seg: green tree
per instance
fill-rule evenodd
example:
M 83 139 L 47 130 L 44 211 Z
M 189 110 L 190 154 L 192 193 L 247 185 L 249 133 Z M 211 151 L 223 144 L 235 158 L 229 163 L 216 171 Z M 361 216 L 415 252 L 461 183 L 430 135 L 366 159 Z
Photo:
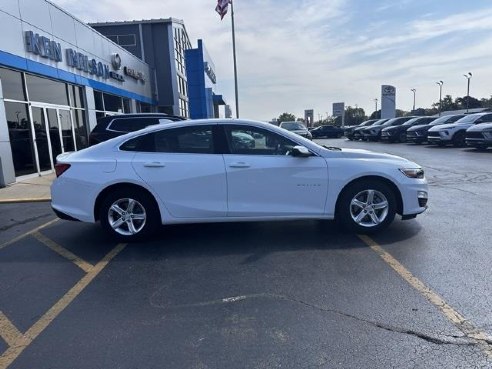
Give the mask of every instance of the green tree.
M 295 115 L 288 113 L 282 113 L 278 118 L 278 120 L 277 120 L 279 123 L 287 121 L 296 121 L 296 119 Z
M 345 110 L 345 125 L 356 125 L 361 123 L 365 120 L 367 119 L 365 112 L 362 108 L 357 107 L 355 108 L 350 107 L 352 106 L 348 106 Z M 341 119 L 337 118 L 337 122 L 336 125 L 341 125 Z M 340 121 L 340 124 L 337 123 Z
M 455 99 L 455 103 L 459 108 L 460 109 L 465 109 L 467 108 L 467 98 L 469 102 L 468 107 L 470 109 L 475 108 L 479 108 L 483 107 L 481 101 L 471 96 L 466 96 L 462 97 L 458 97 Z
M 482 108 L 492 108 L 492 94 L 491 97 L 487 99 L 488 98 L 483 98 L 480 100 Z

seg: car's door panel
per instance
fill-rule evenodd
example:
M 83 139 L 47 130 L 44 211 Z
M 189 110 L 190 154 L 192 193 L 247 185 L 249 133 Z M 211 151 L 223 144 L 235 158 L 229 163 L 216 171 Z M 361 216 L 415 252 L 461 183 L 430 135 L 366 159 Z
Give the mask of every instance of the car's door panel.
M 180 152 L 137 152 L 133 160 L 132 165 L 136 172 L 157 194 L 169 212 L 173 217 L 184 218 L 225 217 L 227 209 L 226 186 L 226 177 L 224 163 L 222 155 L 213 153 L 213 149 L 203 148 L 204 136 L 203 131 L 175 135 L 170 139 L 156 138 L 156 150 L 163 151 L 182 151 Z M 214 146 L 206 140 L 205 145 Z M 211 137 L 211 130 L 207 131 Z
M 328 173 L 325 159 L 317 156 L 303 157 L 295 157 L 288 155 L 287 149 L 279 145 L 297 145 L 289 140 L 270 132 L 259 129 L 250 133 L 255 137 L 255 146 L 247 148 L 241 147 L 235 149 L 231 146 L 231 153 L 223 155 L 227 174 L 228 196 L 228 216 L 234 217 L 249 216 L 278 216 L 323 214 L 328 188 Z M 230 133 L 235 129 L 241 131 L 241 126 L 226 126 L 226 135 L 229 139 L 229 143 L 233 146 Z M 277 143 L 279 137 L 283 140 L 282 144 Z M 264 154 L 271 149 L 271 155 Z M 260 152 L 259 156 L 255 151 Z

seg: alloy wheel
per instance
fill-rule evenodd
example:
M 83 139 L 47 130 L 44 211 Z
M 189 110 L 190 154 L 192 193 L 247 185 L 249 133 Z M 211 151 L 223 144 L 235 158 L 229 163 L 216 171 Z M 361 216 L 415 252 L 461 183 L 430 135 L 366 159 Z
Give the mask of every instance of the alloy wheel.
M 389 202 L 385 195 L 379 191 L 371 189 L 367 189 L 356 194 L 352 199 L 350 203 L 350 214 L 354 222 L 363 227 L 367 227 L 368 228 L 376 226 L 382 223 L 387 218 L 389 207 Z
M 108 222 L 111 228 L 117 233 L 124 236 L 129 236 L 137 234 L 145 227 L 147 216 L 144 206 L 136 200 L 131 198 L 122 198 L 113 202 L 108 211 Z

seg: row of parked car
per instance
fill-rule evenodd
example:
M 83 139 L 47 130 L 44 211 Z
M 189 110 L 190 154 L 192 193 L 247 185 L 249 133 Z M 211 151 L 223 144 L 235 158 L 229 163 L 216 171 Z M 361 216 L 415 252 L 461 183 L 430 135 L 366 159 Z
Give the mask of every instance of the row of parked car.
M 480 149 L 485 149 L 492 145 L 492 112 L 484 112 L 484 113 L 449 115 L 438 117 L 425 117 L 409 116 L 390 119 L 374 119 L 368 120 L 356 126 L 346 128 L 344 132 L 345 137 L 351 140 L 382 141 L 391 142 L 410 142 L 418 144 L 424 143 L 435 144 L 440 146 L 453 145 L 457 147 L 461 147 L 466 145 Z

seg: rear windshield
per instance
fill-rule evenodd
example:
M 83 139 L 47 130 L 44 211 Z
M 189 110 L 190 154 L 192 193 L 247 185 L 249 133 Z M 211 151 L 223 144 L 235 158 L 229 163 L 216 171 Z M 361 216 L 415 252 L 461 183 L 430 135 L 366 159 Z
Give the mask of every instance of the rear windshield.
M 281 128 L 283 128 L 289 130 L 304 130 L 306 129 L 304 125 L 300 123 L 294 122 L 285 122 L 281 123 Z

